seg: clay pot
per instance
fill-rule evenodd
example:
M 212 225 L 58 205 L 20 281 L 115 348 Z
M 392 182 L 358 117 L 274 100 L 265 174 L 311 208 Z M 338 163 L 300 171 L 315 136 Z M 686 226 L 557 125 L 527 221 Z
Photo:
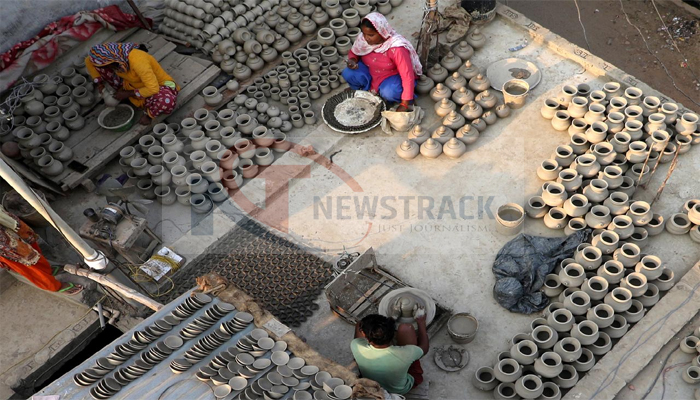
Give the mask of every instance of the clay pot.
M 571 263 L 562 268 L 558 275 L 561 282 L 565 287 L 580 287 L 585 279 L 585 272 L 584 268 L 580 265 L 576 263 Z
M 609 327 L 602 329 L 611 339 L 616 339 L 621 337 L 629 330 L 629 325 L 625 317 L 620 314 L 615 314 L 613 322 Z
M 466 122 L 465 117 L 458 113 L 454 110 L 447 115 L 443 118 L 442 123 L 443 126 L 450 128 L 454 130 L 457 130 L 464 126 Z
M 481 32 L 479 28 L 474 28 L 472 32 L 467 35 L 466 40 L 469 45 L 475 49 L 478 49 L 482 47 L 486 44 L 486 37 Z
M 630 324 L 639 322 L 643 317 L 645 313 L 644 307 L 642 303 L 637 299 L 633 299 L 631 302 L 630 308 L 622 314 L 627 321 Z
M 557 376 L 562 372 L 564 364 L 563 364 L 561 356 L 557 353 L 553 351 L 543 353 L 541 357 L 536 360 L 534 365 L 537 372 L 540 376 L 547 378 L 553 378 Z
M 435 84 L 433 80 L 427 76 L 426 75 L 422 75 L 417 79 L 416 90 L 415 88 L 416 93 L 421 94 L 428 94 L 433 88 Z
M 660 297 L 660 292 L 657 286 L 652 283 L 648 283 L 648 287 L 644 294 L 638 298 L 639 302 L 647 309 L 652 307 L 659 301 Z
M 661 233 L 664 229 L 666 220 L 662 216 L 657 214 L 653 214 L 652 218 L 649 222 L 645 227 L 647 231 L 650 236 L 655 236 Z
M 440 64 L 446 69 L 451 72 L 457 71 L 462 64 L 463 60 L 450 51 L 440 60 Z M 466 86 L 466 79 L 462 77 L 457 73 L 457 74 L 463 81 Z
M 608 184 L 605 180 L 599 179 L 594 179 L 590 181 L 589 186 L 584 187 L 583 191 L 583 195 L 587 197 L 590 202 L 601 203 L 608 197 L 609 193 L 608 188 Z M 610 210 L 605 207 L 609 214 Z M 611 222 L 608 219 L 607 223 Z M 598 228 L 603 228 L 603 225 Z
M 430 96 L 433 101 L 438 102 L 442 101 L 444 99 L 449 99 L 452 93 L 451 90 L 442 83 L 437 83 L 434 88 L 430 90 Z
M 501 382 L 508 383 L 517 381 L 522 375 L 522 370 L 520 364 L 516 360 L 511 358 L 507 358 L 502 360 L 497 363 L 494 369 L 494 375 L 497 380 Z
M 541 379 L 537 375 L 529 374 L 522 377 L 516 381 L 515 388 L 516 392 L 521 398 L 526 399 L 533 399 L 537 398 L 542 394 L 543 390 L 543 384 Z
M 480 134 L 480 132 L 470 124 L 467 124 L 462 127 L 455 133 L 455 137 L 460 140 L 466 145 L 472 144 L 477 141 Z
M 684 371 L 682 377 L 685 382 L 694 385 L 700 383 L 700 367 L 694 366 L 688 366 Z
M 596 158 L 591 154 L 585 154 L 577 157 L 571 165 L 570 168 L 572 168 L 584 178 L 588 179 L 596 177 L 601 167 Z M 575 153 L 576 149 L 573 144 L 569 146 L 571 146 Z
M 532 218 L 542 218 L 548 213 L 548 208 L 542 197 L 538 196 L 532 196 L 528 201 L 524 208 L 528 216 Z
M 629 290 L 625 288 L 620 287 L 614 289 L 607 294 L 604 299 L 604 303 L 610 305 L 616 313 L 622 313 L 628 310 L 631 306 L 632 294 Z M 607 330 L 606 333 L 611 334 Z
M 489 367 L 479 367 L 473 376 L 472 381 L 473 386 L 480 390 L 485 391 L 490 391 L 494 389 L 499 383 L 495 377 L 493 368 Z
M 589 227 L 595 229 L 602 229 L 608 226 L 612 218 L 609 209 L 604 206 L 598 205 L 591 208 L 590 212 L 586 214 L 585 220 Z
M 617 250 L 613 254 L 613 258 L 623 264 L 624 268 L 631 268 L 635 266 L 640 260 L 641 256 L 640 257 L 641 250 L 637 245 L 630 243 L 625 243 Z
M 406 140 L 400 144 L 396 149 L 396 153 L 402 158 L 406 160 L 412 159 L 416 157 L 420 151 L 419 145 L 414 142 L 410 140 Z
M 498 400 L 507 400 L 516 399 L 518 395 L 515 389 L 515 385 L 512 383 L 500 383 L 493 392 L 493 397 Z
M 562 184 L 558 183 L 552 183 L 547 186 L 545 191 L 543 192 L 542 197 L 545 203 L 549 206 L 554 207 L 558 207 L 562 205 L 568 196 L 566 192 L 565 188 Z
M 430 134 L 426 131 L 423 130 L 420 125 L 417 125 L 409 131 L 408 135 L 408 139 L 418 144 L 421 144 L 426 141 L 430 138 Z
M 571 331 L 571 337 L 576 338 L 583 345 L 591 345 L 598 339 L 599 335 L 599 328 L 594 322 L 589 320 L 586 320 L 574 325 Z
M 625 240 L 629 238 L 634 232 L 634 227 L 632 223 L 632 219 L 630 217 L 623 215 L 619 215 L 614 217 L 612 221 L 608 227 L 608 230 L 616 233 L 621 240 Z
M 698 122 L 699 118 L 697 114 L 691 113 L 684 113 L 681 117 L 677 119 L 675 126 L 677 132 L 682 135 L 690 134 L 696 131 L 698 126 Z
M 564 289 L 557 274 L 548 274 L 545 278 L 545 280 L 542 287 L 542 291 L 549 297 L 557 297 Z M 537 338 L 535 338 L 536 344 L 537 342 Z M 539 344 L 538 342 L 538 347 L 540 347 Z M 533 338 L 535 337 L 533 334 Z
M 202 214 L 206 214 L 212 210 L 213 204 L 211 200 L 203 191 L 202 193 L 192 194 L 190 198 L 190 203 L 192 210 L 196 213 Z
M 457 56 L 463 60 L 468 60 L 472 57 L 474 53 L 474 49 L 468 42 L 463 40 L 458 43 L 452 47 L 452 52 Z
M 554 352 L 560 357 L 563 362 L 571 363 L 579 358 L 582 352 L 582 348 L 580 343 L 577 338 L 569 337 L 563 339 L 556 343 L 554 347 Z M 573 319 L 572 322 L 573 325 Z
M 566 214 L 563 208 L 559 207 L 552 207 L 544 217 L 544 222 L 547 227 L 551 229 L 562 229 L 566 227 L 568 222 Z
M 599 304 L 594 307 L 588 310 L 586 318 L 590 321 L 594 322 L 599 328 L 606 328 L 612 324 L 614 320 L 614 310 L 610 305 L 606 304 Z
M 429 158 L 437 158 L 442 152 L 442 145 L 437 141 L 431 138 L 420 145 L 420 152 L 424 157 Z
M 596 247 L 601 250 L 602 254 L 611 254 L 617 249 L 620 238 L 618 234 L 614 231 L 606 230 L 595 236 L 592 240 L 592 245 Z
M 603 252 L 598 248 L 594 246 L 586 245 L 582 244 L 576 251 L 574 258 L 578 264 L 579 264 L 586 270 L 591 270 L 596 269 L 601 265 L 602 261 Z
M 39 168 L 41 168 L 42 173 L 49 176 L 56 176 L 61 174 L 64 170 L 64 166 L 60 161 L 56 160 L 50 155 L 45 155 L 37 160 L 37 164 Z
M 557 182 L 562 184 L 567 192 L 574 192 L 579 189 L 582 184 L 583 178 L 575 169 L 568 168 L 561 171 L 560 172 L 557 179 Z
M 529 340 L 525 340 L 513 345 L 510 349 L 510 354 L 513 359 L 522 365 L 529 365 L 535 362 L 538 353 L 537 346 L 533 341 Z
M 585 314 L 591 306 L 590 298 L 586 292 L 580 291 L 574 291 L 573 293 L 565 297 L 564 301 L 564 305 L 572 314 L 576 316 Z
M 542 325 L 535 328 L 531 334 L 532 340 L 537 346 L 540 349 L 551 349 L 556 343 L 558 339 L 558 333 L 550 327 L 546 325 Z
M 468 60 L 458 69 L 459 73 L 468 80 L 476 76 L 480 73 L 479 69 Z
M 635 272 L 634 271 L 621 280 L 620 286 L 627 289 L 631 292 L 633 297 L 638 297 L 642 295 L 646 291 L 648 286 L 647 279 L 643 274 Z
M 467 89 L 466 87 L 467 83 L 466 79 L 457 72 L 455 72 L 445 80 L 444 85 L 454 92 L 462 88 Z
M 479 74 L 469 79 L 469 88 L 476 92 L 481 92 L 486 90 L 490 87 L 491 83 L 489 79 L 485 75 Z
M 460 108 L 460 112 L 466 119 L 471 121 L 473 126 L 475 120 L 482 116 L 483 112 L 483 108 L 479 104 L 474 101 L 470 101 L 470 102 L 464 105 Z
M 448 158 L 455 159 L 461 157 L 466 151 L 466 145 L 461 141 L 453 137 L 447 141 L 443 147 L 443 152 Z
M 541 108 L 540 112 L 543 118 L 550 120 L 554 118 L 555 114 L 559 109 L 560 105 L 559 101 L 555 98 L 548 98 L 545 99 Z
M 346 22 L 349 28 L 353 28 L 358 27 L 361 21 L 361 18 L 359 14 L 359 11 L 353 8 L 347 8 L 342 13 L 342 17 Z
M 584 219 L 582 218 L 573 218 L 568 221 L 568 223 L 566 227 L 565 226 L 564 233 L 568 236 L 573 234 L 576 232 L 583 230 L 587 228 L 587 224 L 586 224 Z

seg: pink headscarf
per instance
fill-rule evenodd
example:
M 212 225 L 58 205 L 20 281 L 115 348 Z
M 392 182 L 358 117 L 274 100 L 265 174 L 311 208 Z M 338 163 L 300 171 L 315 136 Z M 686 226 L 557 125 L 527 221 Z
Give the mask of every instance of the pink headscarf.
M 373 52 L 384 53 L 390 49 L 396 47 L 403 47 L 407 49 L 410 55 L 414 71 L 418 75 L 422 75 L 422 67 L 418 56 L 412 44 L 404 37 L 396 32 L 389 24 L 385 17 L 381 13 L 373 12 L 362 18 L 369 20 L 378 32 L 386 41 L 378 45 L 369 45 L 365 39 L 363 34 L 358 35 L 352 48 L 352 52 L 359 56 L 363 56 Z

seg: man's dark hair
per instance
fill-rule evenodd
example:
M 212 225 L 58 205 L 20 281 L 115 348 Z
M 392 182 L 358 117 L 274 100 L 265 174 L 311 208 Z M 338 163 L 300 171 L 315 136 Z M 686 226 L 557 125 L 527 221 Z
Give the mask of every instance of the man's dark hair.
M 391 343 L 394 338 L 395 332 L 395 319 L 376 314 L 372 314 L 364 317 L 361 321 L 360 328 L 369 342 L 376 345 L 383 346 Z

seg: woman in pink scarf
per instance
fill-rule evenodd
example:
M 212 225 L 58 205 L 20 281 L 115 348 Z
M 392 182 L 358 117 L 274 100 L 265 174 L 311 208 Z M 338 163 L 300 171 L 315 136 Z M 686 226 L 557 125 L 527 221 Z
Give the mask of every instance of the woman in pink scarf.
M 347 67 L 341 74 L 353 90 L 369 90 L 378 94 L 389 103 L 400 103 L 396 111 L 408 111 L 413 102 L 416 77 L 422 74 L 422 68 L 417 54 L 411 43 L 393 29 L 383 15 L 373 12 L 364 17 L 360 25 L 362 32 L 357 38 L 348 56 Z

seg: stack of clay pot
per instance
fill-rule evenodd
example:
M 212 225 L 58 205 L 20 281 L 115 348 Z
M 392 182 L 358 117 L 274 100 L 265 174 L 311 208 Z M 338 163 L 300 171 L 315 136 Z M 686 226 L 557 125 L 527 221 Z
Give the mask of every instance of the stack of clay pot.
M 696 243 L 700 243 L 700 199 L 692 199 L 685 202 L 680 212 L 671 215 L 666 223 L 666 229 L 670 234 L 678 235 L 689 234 L 690 238 Z
M 531 197 L 525 206 L 527 214 L 534 218 L 544 218 L 545 225 L 552 229 L 564 229 L 567 234 L 589 227 L 597 233 L 604 229 L 631 231 L 631 236 L 620 238 L 643 246 L 647 237 L 661 233 L 666 222 L 662 216 L 653 213 L 648 203 L 632 200 L 637 185 L 648 182 L 656 165 L 671 162 L 675 155 L 687 152 L 692 144 L 700 143 L 697 121 L 699 116 L 689 112 L 679 113 L 675 103 L 661 103 L 657 97 L 644 95 L 640 89 L 632 87 L 623 90 L 619 83 L 609 82 L 600 90 L 593 90 L 586 84 L 564 86 L 559 97 L 546 99 L 541 109 L 542 116 L 552 121 L 552 125 L 556 130 L 568 131 L 570 138 L 569 143 L 556 148 L 550 159 L 543 161 L 537 171 L 538 177 L 545 181 L 540 195 Z
M 442 120 L 441 126 L 432 131 L 416 125 L 408 134 L 408 138 L 396 147 L 396 152 L 400 157 L 409 160 L 420 154 L 427 158 L 436 158 L 444 153 L 448 158 L 455 159 L 461 157 L 467 150 L 466 146 L 475 142 L 481 133 L 490 125 L 496 123 L 498 119 L 508 117 L 511 111 L 504 103 L 497 91 L 490 89 L 490 80 L 470 61 L 475 49 L 484 45 L 485 38 L 478 28 L 467 35 L 466 40 L 455 44 L 450 52 L 442 58 L 440 62 L 427 69 L 417 82 L 416 91 L 419 95 L 429 95 L 435 102 L 434 110 Z
M 73 159 L 72 149 L 63 143 L 72 135 L 70 134 L 83 128 L 85 124 L 83 114 L 95 104 L 96 94 L 94 86 L 86 76 L 83 60 L 78 60 L 73 67 L 64 68 L 59 74 L 52 76 L 42 74 L 35 76 L 33 80 L 20 86 L 16 92 L 18 96 L 18 103 L 13 112 L 13 119 L 0 124 L 0 140 L 4 154 L 12 158 L 22 158 L 31 166 L 47 176 L 55 176 L 64 172 L 64 165 Z
M 351 8 L 348 0 L 255 0 L 247 2 L 216 0 L 165 0 L 166 8 L 164 22 L 160 28 L 163 33 L 189 42 L 211 55 L 223 71 L 242 81 L 264 67 L 266 63 L 276 62 L 278 56 L 303 39 L 304 36 L 319 35 L 315 43 L 320 46 L 321 56 L 325 59 L 336 59 L 347 54 L 359 29 L 360 19 L 373 9 L 369 0 L 356 1 Z M 392 6 L 400 4 L 403 0 L 383 0 L 376 3 L 376 8 L 385 13 L 391 11 Z M 325 25 L 329 27 L 318 30 Z
M 523 398 L 538 398 L 557 399 L 595 365 L 596 361 L 608 353 L 624 334 L 645 315 L 674 284 L 674 274 L 658 256 L 642 254 L 640 247 L 633 243 L 621 244 L 620 235 L 614 230 L 606 230 L 595 236 L 591 244 L 582 243 L 571 258 L 564 259 L 551 274 L 547 275 L 542 290 L 551 300 L 542 317 L 533 320 L 530 333 L 513 336 L 509 350 L 499 354 L 493 367 L 487 366 L 477 369 L 472 382 L 480 390 L 493 390 L 496 398 L 509 398 L 508 394 L 516 394 Z
M 689 365 L 683 369 L 682 378 L 686 383 L 693 385 L 700 383 L 700 327 L 696 327 L 694 330 L 692 335 L 686 337 L 681 341 L 679 346 L 681 351 L 692 356 L 692 359 Z M 700 389 L 695 389 L 695 398 L 700 397 Z

